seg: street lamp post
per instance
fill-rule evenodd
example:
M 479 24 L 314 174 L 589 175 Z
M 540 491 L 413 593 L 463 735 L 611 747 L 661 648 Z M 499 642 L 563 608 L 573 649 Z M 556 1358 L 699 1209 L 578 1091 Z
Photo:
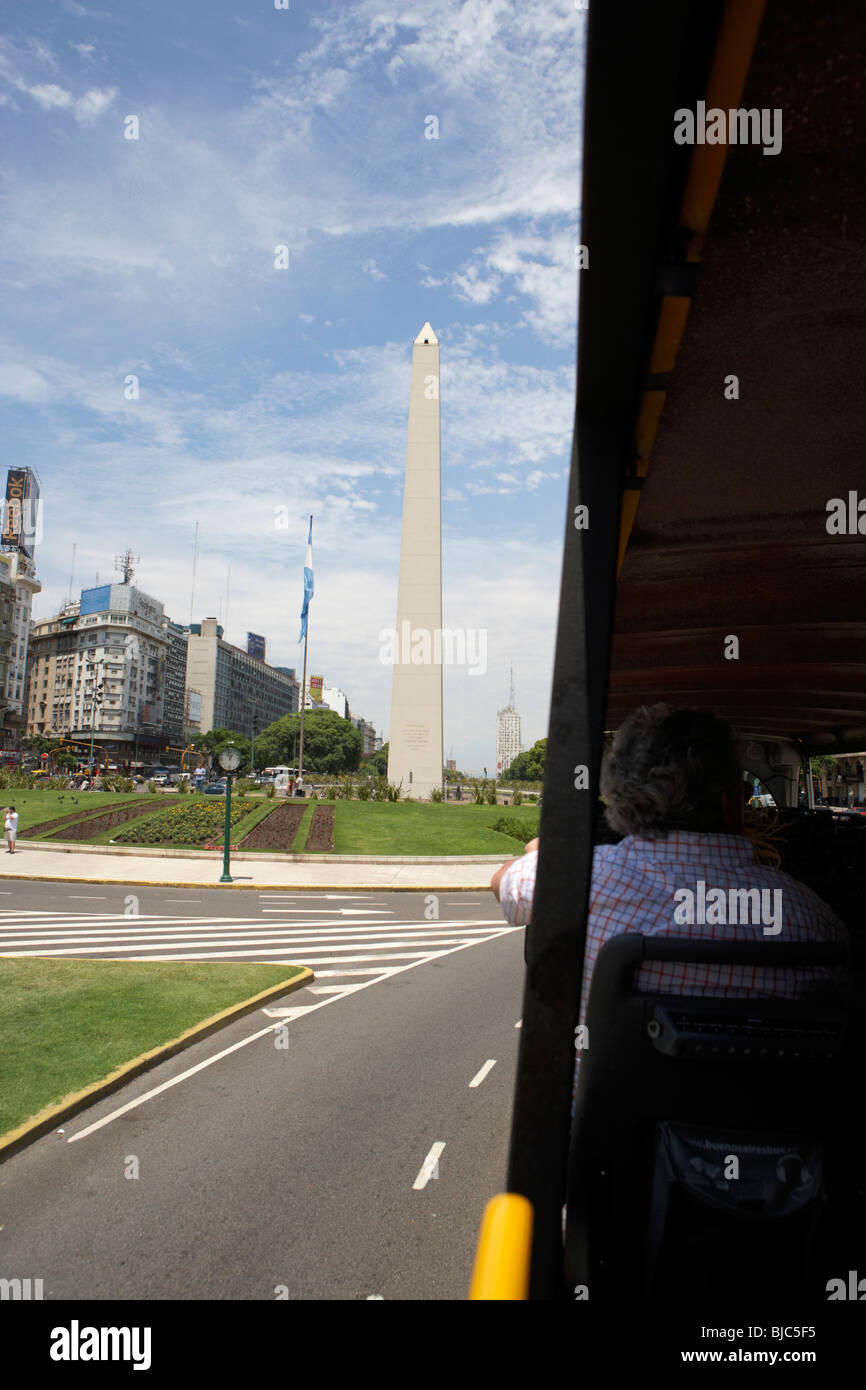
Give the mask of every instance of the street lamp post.
M 226 775 L 226 810 L 225 817 L 223 871 L 219 881 L 224 884 L 233 882 L 229 871 L 230 865 L 231 802 L 232 773 L 240 766 L 241 756 L 239 750 L 229 741 L 218 756 L 219 763 Z
M 258 708 L 258 701 L 253 699 L 249 701 L 252 711 L 252 734 L 251 757 L 251 767 L 250 774 L 254 779 L 256 774 L 254 755 L 255 753 L 255 739 L 257 726 Z
M 97 705 L 101 704 L 104 682 L 96 683 L 96 675 L 97 667 L 94 663 L 89 669 L 93 674 L 92 678 L 94 683 L 92 698 L 91 731 L 89 763 L 90 776 L 92 781 L 93 773 L 95 721 Z

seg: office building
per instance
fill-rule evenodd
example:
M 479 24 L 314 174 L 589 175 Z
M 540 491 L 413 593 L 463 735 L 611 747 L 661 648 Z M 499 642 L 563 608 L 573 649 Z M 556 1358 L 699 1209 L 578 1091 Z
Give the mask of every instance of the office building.
M 25 468 L 8 470 L 0 542 L 5 565 L 4 579 L 11 581 L 14 593 L 11 615 L 12 638 L 6 649 L 5 672 L 0 683 L 0 696 L 3 700 L 2 723 L 2 741 L 8 746 L 19 743 L 27 719 L 26 680 L 31 623 L 32 597 L 42 589 L 37 578 L 34 559 L 36 543 L 41 539 L 42 521 L 39 482 L 33 470 Z
M 511 675 L 508 705 L 497 713 L 497 737 L 496 746 L 497 774 L 500 778 L 505 775 L 512 762 L 522 750 L 520 714 L 515 707 L 513 669 Z
M 52 737 L 64 735 L 89 743 L 92 730 L 94 747 L 124 761 L 136 761 L 161 748 L 165 741 L 162 733 L 167 650 L 169 643 L 163 605 L 128 582 L 83 589 L 79 601 L 67 605 L 60 614 L 37 623 L 32 640 L 33 652 L 29 697 L 27 732 Z
M 228 728 L 248 739 L 272 723 L 299 708 L 299 685 L 289 669 L 275 667 L 224 640 L 222 627 L 211 617 L 190 626 L 187 645 L 186 690 L 199 693 L 201 698 L 200 728 L 203 734 L 215 728 Z

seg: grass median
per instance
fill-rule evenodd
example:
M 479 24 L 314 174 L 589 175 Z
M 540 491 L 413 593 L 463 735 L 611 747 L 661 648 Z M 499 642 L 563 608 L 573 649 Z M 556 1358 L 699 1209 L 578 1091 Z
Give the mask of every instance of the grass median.
M 347 801 L 335 802 L 334 851 L 338 854 L 371 854 L 416 856 L 498 854 L 509 857 L 522 852 L 522 843 L 514 837 L 493 829 L 494 825 L 504 820 L 511 826 L 519 826 L 527 842 L 538 833 L 539 812 L 537 808 L 403 802 L 398 803 Z
M 138 1056 L 167 1043 L 213 1015 L 299 974 L 302 966 L 184 962 L 109 962 L 36 959 L 24 960 L 0 959 L 0 1136 L 66 1096 L 97 1081 Z

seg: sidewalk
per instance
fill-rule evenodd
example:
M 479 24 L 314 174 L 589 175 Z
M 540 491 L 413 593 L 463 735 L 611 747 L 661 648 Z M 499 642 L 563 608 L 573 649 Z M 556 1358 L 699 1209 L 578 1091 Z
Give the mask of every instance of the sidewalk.
M 18 841 L 15 855 L 0 851 L 0 878 L 141 886 L 232 888 L 340 888 L 426 891 L 487 891 L 494 868 L 505 861 L 501 856 L 402 857 L 395 859 L 382 856 L 282 855 L 238 851 L 231 854 L 232 885 L 219 884 L 223 859 L 222 850 L 209 852 L 153 849 L 128 850 L 114 847 L 68 846 L 61 848 L 41 842 Z

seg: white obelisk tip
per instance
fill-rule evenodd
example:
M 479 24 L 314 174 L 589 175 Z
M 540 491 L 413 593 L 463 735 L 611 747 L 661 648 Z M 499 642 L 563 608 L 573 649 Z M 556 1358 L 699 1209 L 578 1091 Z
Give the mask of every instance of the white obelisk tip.
M 438 345 L 438 339 L 428 321 L 421 330 L 414 341 L 416 345 L 422 345 L 426 344 L 433 345 Z

